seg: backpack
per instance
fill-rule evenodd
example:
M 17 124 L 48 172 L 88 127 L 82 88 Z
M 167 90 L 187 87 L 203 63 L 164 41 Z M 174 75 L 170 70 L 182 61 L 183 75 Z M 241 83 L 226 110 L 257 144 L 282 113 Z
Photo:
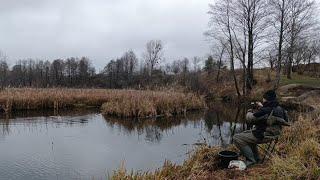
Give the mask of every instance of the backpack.
M 290 126 L 289 121 L 288 123 L 288 118 L 287 114 L 285 110 L 283 110 L 283 114 L 284 118 L 278 117 L 274 115 L 275 110 L 276 112 L 275 107 L 271 112 L 269 116 L 268 114 L 267 121 L 267 127 L 265 133 L 264 131 L 264 136 L 267 137 L 271 137 L 278 136 L 280 135 L 282 130 L 282 126 Z
M 283 115 L 286 117 L 282 118 L 275 116 L 274 115 L 275 108 L 274 107 L 267 119 L 267 125 L 270 126 L 276 125 L 285 126 L 290 126 L 289 121 L 288 123 L 287 113 L 284 109 L 283 111 Z M 277 109 L 279 107 L 278 105 Z

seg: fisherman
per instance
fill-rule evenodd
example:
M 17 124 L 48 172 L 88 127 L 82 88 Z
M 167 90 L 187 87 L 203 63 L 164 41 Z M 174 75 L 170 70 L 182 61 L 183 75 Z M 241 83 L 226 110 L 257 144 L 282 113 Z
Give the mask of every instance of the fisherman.
M 256 102 L 257 110 L 255 113 L 252 109 L 249 109 L 247 115 L 246 114 L 247 123 L 256 126 L 252 130 L 248 130 L 238 134 L 234 135 L 234 143 L 246 159 L 246 163 L 247 167 L 255 164 L 261 161 L 258 151 L 257 144 L 261 144 L 269 142 L 272 138 L 281 135 L 282 125 L 287 125 L 288 119 L 287 113 L 283 108 L 279 106 L 279 104 L 277 100 L 277 96 L 274 90 L 270 90 L 265 92 L 263 96 L 263 102 Z

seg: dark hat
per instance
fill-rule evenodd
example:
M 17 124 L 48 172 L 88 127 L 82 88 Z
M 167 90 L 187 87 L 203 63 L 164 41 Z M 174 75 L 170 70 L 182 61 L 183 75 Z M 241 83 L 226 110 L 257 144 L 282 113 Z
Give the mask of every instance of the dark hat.
M 275 91 L 273 90 L 268 90 L 270 91 L 265 92 L 263 96 L 263 98 L 267 100 L 268 101 L 272 101 L 276 100 L 277 96 Z

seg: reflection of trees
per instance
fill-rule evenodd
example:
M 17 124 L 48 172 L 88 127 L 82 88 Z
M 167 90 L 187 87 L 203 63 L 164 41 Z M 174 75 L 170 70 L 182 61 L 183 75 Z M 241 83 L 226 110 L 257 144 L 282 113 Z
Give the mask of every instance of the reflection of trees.
M 207 131 L 209 132 L 213 129 L 214 125 L 217 125 L 218 123 L 218 119 L 216 119 L 218 115 L 216 111 L 211 111 L 213 110 L 209 111 L 208 111 L 205 116 L 204 118 L 206 127 L 207 127 Z
M 181 125 L 185 125 L 186 126 L 191 123 L 194 123 L 195 126 L 200 123 L 202 122 L 198 120 L 200 120 L 202 116 L 203 118 L 203 113 L 198 113 L 194 114 L 188 114 L 187 117 L 172 117 L 168 118 L 150 119 L 121 119 L 110 117 L 104 116 L 104 118 L 108 126 L 114 128 L 128 135 L 136 134 L 140 135 L 145 133 L 145 140 L 149 142 L 155 143 L 159 143 L 163 137 L 163 133 L 164 133 L 170 130 L 174 127 Z
M 235 133 L 236 129 L 236 124 L 238 121 L 240 115 L 241 109 L 241 108 L 239 105 L 237 108 L 237 111 L 233 122 L 230 122 L 230 129 L 231 135 L 230 139 L 231 137 L 230 143 L 234 142 L 233 141 L 233 137 Z
M 9 119 L 0 119 L 1 129 L 0 138 L 3 138 L 10 133 L 9 124 L 10 120 L 9 122 Z
M 161 141 L 164 132 L 170 130 L 174 127 L 181 125 L 186 126 L 193 122 L 194 127 L 200 129 L 200 135 L 199 139 L 206 141 L 214 141 L 214 144 L 220 144 L 224 145 L 229 144 L 232 140 L 233 136 L 239 127 L 239 125 L 237 122 L 241 121 L 242 117 L 242 108 L 237 106 L 233 107 L 222 105 L 209 110 L 205 113 L 195 114 L 189 114 L 185 117 L 172 118 L 152 119 L 137 120 L 135 119 L 118 119 L 106 116 L 104 117 L 107 125 L 120 131 L 128 135 L 136 134 L 140 135 L 145 134 L 145 140 L 149 142 L 158 143 Z
M 181 126 L 190 127 L 190 125 L 199 130 L 199 141 L 202 140 L 208 141 L 215 145 L 225 145 L 230 143 L 235 132 L 238 132 L 241 125 L 236 122 L 242 122 L 245 112 L 241 107 L 234 107 L 227 105 L 221 105 L 209 110 L 206 112 L 189 114 L 185 117 L 176 117 L 152 119 L 118 119 L 110 117 L 104 117 L 106 123 L 108 127 L 111 127 L 118 132 L 128 135 L 138 135 L 139 139 L 143 135 L 144 140 L 151 143 L 159 143 L 166 134 L 175 133 L 174 127 Z M 90 110 L 88 111 L 60 111 L 58 116 L 53 112 L 32 112 L 32 111 L 16 113 L 8 117 L 1 118 L 0 123 L 2 127 L 2 135 L 4 136 L 10 133 L 10 124 L 19 123 L 29 128 L 29 131 L 38 130 L 39 126 L 42 128 L 48 128 L 49 124 L 52 127 L 57 128 L 65 126 L 69 127 L 86 125 L 88 123 L 88 119 L 92 118 L 92 114 L 98 112 Z
M 208 110 L 204 118 L 205 120 L 205 122 L 208 132 L 210 132 L 214 126 L 220 126 L 224 123 L 222 122 L 229 122 L 233 124 L 234 123 L 243 122 L 244 117 L 242 113 L 241 115 L 241 111 L 243 111 L 243 108 L 239 106 L 232 107 L 227 107 L 224 105 L 223 107 L 219 107 L 212 109 Z
M 148 127 L 149 126 L 145 127 L 145 129 L 146 135 L 145 140 L 149 142 L 155 142 L 159 143 L 161 141 L 162 137 L 163 137 L 162 132 L 158 127 L 154 126 Z
M 207 128 L 208 133 L 210 133 L 214 139 L 219 140 L 219 144 L 223 145 L 221 146 L 226 146 L 227 144 L 232 143 L 233 137 L 239 126 L 238 122 L 243 122 L 244 116 L 241 112 L 245 112 L 244 108 L 240 106 L 236 106 L 221 104 L 223 105 L 217 106 L 216 106 L 208 111 L 208 112 L 205 117 L 205 124 Z
M 59 113 L 59 115 L 54 113 L 53 111 L 43 111 L 39 112 L 33 111 L 20 111 L 12 114 L 0 116 L 0 123 L 1 127 L 0 132 L 0 136 L 4 137 L 10 134 L 10 126 L 17 124 L 21 124 L 25 127 L 30 131 L 36 131 L 42 128 L 48 129 L 48 126 L 55 128 L 66 127 L 79 126 L 83 126 L 87 124 L 89 120 L 96 111 L 97 110 L 76 110 L 74 111 L 64 111 Z
M 82 116 L 90 114 L 99 113 L 99 109 L 93 108 L 91 109 L 64 109 L 59 111 L 59 112 L 51 110 L 35 110 L 21 111 L 17 111 L 10 114 L 5 115 L 5 114 L 0 115 L 0 119 L 13 119 L 31 117 L 41 117 L 60 116 Z

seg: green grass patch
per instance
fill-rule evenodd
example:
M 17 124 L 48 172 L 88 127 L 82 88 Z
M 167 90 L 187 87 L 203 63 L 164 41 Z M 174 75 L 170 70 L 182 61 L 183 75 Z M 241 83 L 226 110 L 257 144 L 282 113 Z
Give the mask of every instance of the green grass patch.
M 282 85 L 295 84 L 299 84 L 315 87 L 320 87 L 320 80 L 319 78 L 315 78 L 307 76 L 295 74 L 292 74 L 292 79 L 287 79 L 286 76 L 282 76 L 281 79 L 281 80 L 280 84 Z

